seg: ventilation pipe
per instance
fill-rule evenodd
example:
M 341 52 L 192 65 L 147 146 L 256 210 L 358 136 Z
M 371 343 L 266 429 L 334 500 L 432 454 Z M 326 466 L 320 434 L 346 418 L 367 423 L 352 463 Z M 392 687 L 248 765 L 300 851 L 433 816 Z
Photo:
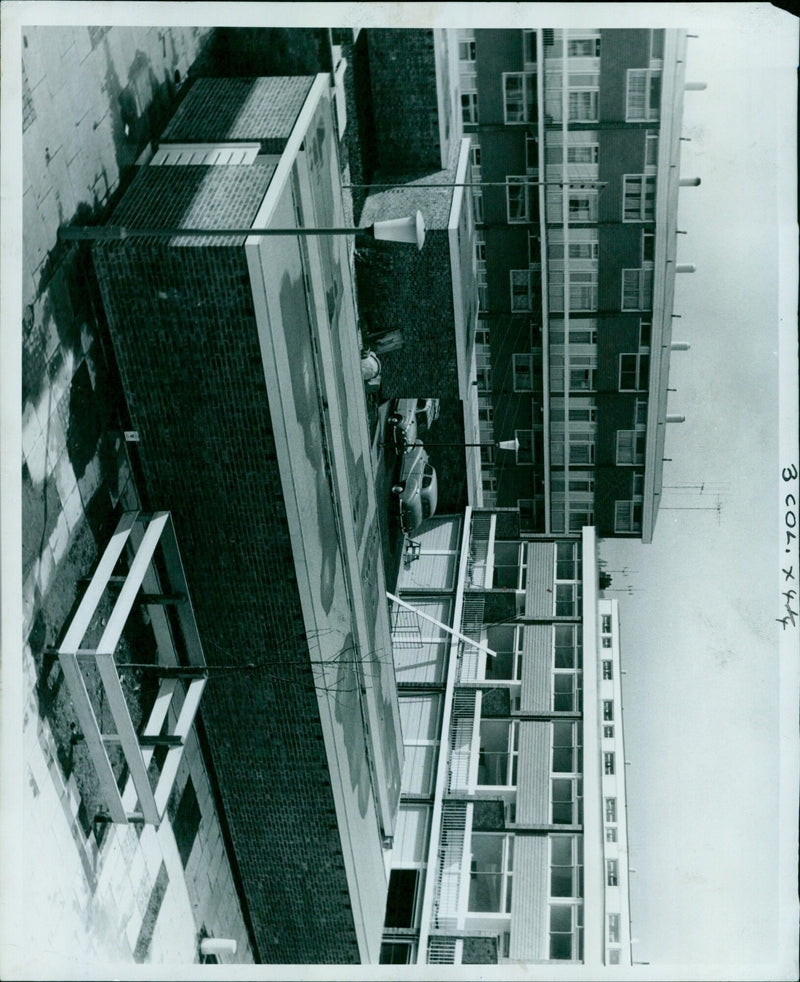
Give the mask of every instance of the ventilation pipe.
M 681 178 L 679 181 L 679 187 L 695 187 L 700 186 L 701 182 L 701 178 L 697 177 L 693 177 L 689 178 Z
M 702 91 L 707 89 L 707 83 L 703 82 L 687 82 L 684 87 L 686 91 Z
M 685 422 L 685 415 L 673 414 L 668 414 L 666 417 L 666 423 L 681 423 Z
M 677 273 L 693 273 L 697 270 L 695 264 L 689 263 L 690 264 L 685 263 L 681 264 L 677 264 L 675 268 Z
M 690 350 L 690 344 L 685 342 L 673 342 L 670 346 L 672 351 L 686 351 Z

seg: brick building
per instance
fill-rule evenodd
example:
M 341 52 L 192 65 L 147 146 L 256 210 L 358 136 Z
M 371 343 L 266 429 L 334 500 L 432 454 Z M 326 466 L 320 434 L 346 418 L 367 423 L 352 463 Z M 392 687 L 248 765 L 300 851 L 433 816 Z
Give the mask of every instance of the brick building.
M 478 303 L 468 400 L 463 404 L 467 441 L 485 445 L 466 450 L 467 467 L 481 474 L 472 502 L 518 508 L 526 531 L 574 531 L 595 522 L 601 535 L 630 535 L 651 541 L 661 490 L 665 427 L 682 419 L 667 408 L 670 352 L 673 348 L 672 321 L 675 274 L 694 269 L 676 259 L 678 188 L 699 180 L 681 178 L 679 164 L 686 47 L 686 32 L 674 30 L 587 30 L 457 30 L 449 40 L 458 57 L 461 125 L 472 140 L 470 174 L 476 230 L 474 245 Z M 423 32 L 410 31 L 369 35 L 370 67 L 381 76 L 381 92 L 391 90 L 384 76 L 404 63 L 403 50 L 418 52 Z M 404 117 L 406 92 L 397 69 L 390 113 L 395 119 Z M 517 437 L 519 448 L 513 456 L 496 443 Z
M 580 537 L 520 537 L 517 511 L 467 509 L 463 515 L 432 518 L 417 535 L 419 553 L 401 572 L 392 609 L 393 638 L 406 760 L 388 896 L 382 962 L 425 964 L 584 964 L 601 976 L 631 962 L 622 700 L 617 602 L 599 597 L 595 529 L 585 528 Z
M 343 225 L 336 130 L 329 75 L 310 78 L 198 79 L 109 221 L 128 230 L 128 238 L 95 242 L 93 257 L 130 414 L 149 503 L 172 511 L 210 672 L 202 714 L 256 958 L 264 963 L 375 962 L 378 957 L 387 885 L 386 865 L 397 815 L 402 749 L 371 465 L 350 267 L 350 238 L 218 235 L 214 230 Z M 180 235 L 186 228 L 208 230 L 208 235 Z

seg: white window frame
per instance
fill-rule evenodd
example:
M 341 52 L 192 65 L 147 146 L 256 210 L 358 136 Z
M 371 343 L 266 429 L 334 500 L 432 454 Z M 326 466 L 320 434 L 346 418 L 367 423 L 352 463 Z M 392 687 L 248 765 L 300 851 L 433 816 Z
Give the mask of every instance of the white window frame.
M 656 174 L 635 174 L 623 174 L 622 201 L 622 223 L 655 222 L 656 194 Z M 638 208 L 633 207 L 638 201 Z
M 463 36 L 458 39 L 458 59 L 460 63 L 474 63 L 476 60 L 476 42 L 474 37 L 469 37 Z
M 620 311 L 648 311 L 652 309 L 654 268 L 652 263 L 648 263 L 639 268 L 622 269 Z M 636 302 L 637 306 L 630 305 L 631 299 Z
M 615 460 L 617 466 L 643 466 L 646 451 L 643 447 L 641 452 L 637 452 L 637 445 L 646 432 L 640 428 L 629 430 L 616 430 Z
M 660 119 L 660 98 L 658 107 L 653 107 L 651 103 L 653 82 L 656 78 L 661 79 L 661 68 L 659 63 L 647 68 L 631 68 L 626 71 L 626 122 L 654 122 Z
M 506 180 L 506 193 L 507 223 L 512 224 L 523 224 L 532 222 L 532 198 L 531 191 L 534 190 L 527 175 L 507 175 Z
M 533 312 L 533 299 L 534 295 L 533 276 L 535 271 L 529 268 L 520 270 L 509 270 L 510 310 L 515 313 Z M 520 299 L 526 303 L 525 307 L 520 305 Z M 519 289 L 521 285 L 525 290 Z
M 476 90 L 473 91 L 461 91 L 461 107 L 462 123 L 465 125 L 477 125 L 479 121 L 478 112 L 478 94 Z
M 469 899 L 467 899 L 467 914 L 472 915 L 478 914 L 482 917 L 496 915 L 508 915 L 511 911 L 511 898 L 513 890 L 513 869 L 514 833 L 476 831 L 471 833 L 470 840 L 470 864 L 472 860 L 472 841 L 475 836 L 491 837 L 502 837 L 501 860 L 501 869 L 493 872 L 486 871 L 482 872 L 477 870 L 472 875 L 476 876 L 485 875 L 501 875 L 500 900 L 501 911 L 477 911 L 469 908 Z
M 553 963 L 579 961 L 583 956 L 583 900 L 562 898 L 557 902 L 553 901 L 548 904 L 548 919 L 547 923 L 548 939 L 548 955 Z M 570 957 L 566 959 L 552 959 L 552 937 L 554 933 L 570 937 Z M 567 932 L 553 932 L 552 927 L 552 911 L 556 908 L 570 910 L 571 930 Z
M 501 81 L 504 119 L 504 125 L 529 125 L 535 121 L 536 109 L 535 85 L 537 72 L 528 70 L 519 72 L 503 72 Z M 521 83 L 519 97 L 513 92 L 514 101 L 509 112 L 509 83 L 512 79 L 516 82 Z M 529 84 L 532 80 L 533 84 L 529 93 Z
M 572 190 L 568 192 L 568 220 L 570 224 L 581 222 L 598 222 L 598 195 L 596 190 Z
M 646 175 L 654 175 L 657 171 L 659 138 L 657 130 L 656 132 L 646 132 L 645 137 L 645 149 L 644 166 Z
M 566 833 L 548 836 L 549 842 L 548 869 L 548 897 L 556 902 L 582 899 L 581 887 L 583 878 L 582 873 L 584 866 L 583 843 L 582 836 Z M 553 891 L 553 874 L 555 868 L 564 871 L 569 870 L 570 886 L 570 894 L 558 894 Z M 560 844 L 569 843 L 570 863 L 555 862 L 554 848 L 556 841 Z
M 520 736 L 518 720 L 507 720 L 487 718 L 479 721 L 479 729 L 485 723 L 497 724 L 506 722 L 508 725 L 506 747 L 505 751 L 499 751 L 489 752 L 495 754 L 506 753 L 505 776 L 505 783 L 489 784 L 481 784 L 476 780 L 476 788 L 503 788 L 508 789 L 516 787 L 519 774 L 518 770 L 519 758 L 519 742 Z
M 642 503 L 632 500 L 615 500 L 615 507 L 614 528 L 616 534 L 639 534 L 642 530 L 642 525 L 641 520 L 637 522 L 635 519 L 635 512 L 637 508 L 641 509 Z
M 513 380 L 513 391 L 516 393 L 529 393 L 533 391 L 533 355 L 529 353 L 513 353 L 512 358 Z M 523 383 L 527 380 L 527 384 Z
M 648 378 L 642 379 L 642 371 L 646 363 L 648 376 L 649 374 L 649 350 L 634 352 L 623 352 L 619 354 L 618 367 L 618 391 L 623 392 L 639 392 L 648 390 Z M 631 359 L 635 359 L 635 384 L 633 388 L 623 383 L 623 372 L 624 360 L 630 361 Z M 629 375 L 630 371 L 626 368 L 624 374 Z M 643 365 L 643 358 L 647 361 Z M 639 425 L 637 416 L 637 426 Z
M 519 466 L 532 466 L 535 461 L 535 452 L 534 431 L 529 429 L 515 429 L 515 437 L 519 445 L 516 451 L 516 464 Z M 530 447 L 530 459 L 525 459 L 526 441 L 529 441 Z

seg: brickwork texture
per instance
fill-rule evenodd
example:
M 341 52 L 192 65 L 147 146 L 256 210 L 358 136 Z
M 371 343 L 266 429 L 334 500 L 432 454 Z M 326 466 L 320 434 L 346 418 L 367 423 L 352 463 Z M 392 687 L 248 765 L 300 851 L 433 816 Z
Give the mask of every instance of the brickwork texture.
M 441 163 L 433 31 L 428 29 L 395 30 L 391 29 L 370 29 L 368 39 L 370 70 L 379 166 L 384 169 L 427 167 L 438 168 Z

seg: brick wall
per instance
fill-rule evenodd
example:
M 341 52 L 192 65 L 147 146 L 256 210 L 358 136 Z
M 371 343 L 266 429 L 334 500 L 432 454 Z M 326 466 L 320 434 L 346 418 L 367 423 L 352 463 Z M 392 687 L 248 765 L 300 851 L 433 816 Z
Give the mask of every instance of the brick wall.
M 171 509 L 211 675 L 201 712 L 208 736 L 259 961 L 275 963 L 356 962 L 358 952 L 329 775 L 303 625 L 244 254 L 241 248 L 170 248 L 166 242 L 137 240 L 95 245 L 94 260 L 133 423 L 142 436 L 139 450 L 148 496 L 154 507 Z M 168 168 L 185 173 L 205 168 Z
M 313 76 L 247 78 L 201 78 L 197 80 L 163 133 L 162 142 L 208 142 L 261 141 L 263 153 L 279 153 L 290 133 L 313 82 Z
M 433 31 L 421 29 L 403 30 L 370 28 L 368 32 L 370 70 L 379 166 L 385 169 L 391 168 L 440 167 L 441 151 L 439 132 Z

